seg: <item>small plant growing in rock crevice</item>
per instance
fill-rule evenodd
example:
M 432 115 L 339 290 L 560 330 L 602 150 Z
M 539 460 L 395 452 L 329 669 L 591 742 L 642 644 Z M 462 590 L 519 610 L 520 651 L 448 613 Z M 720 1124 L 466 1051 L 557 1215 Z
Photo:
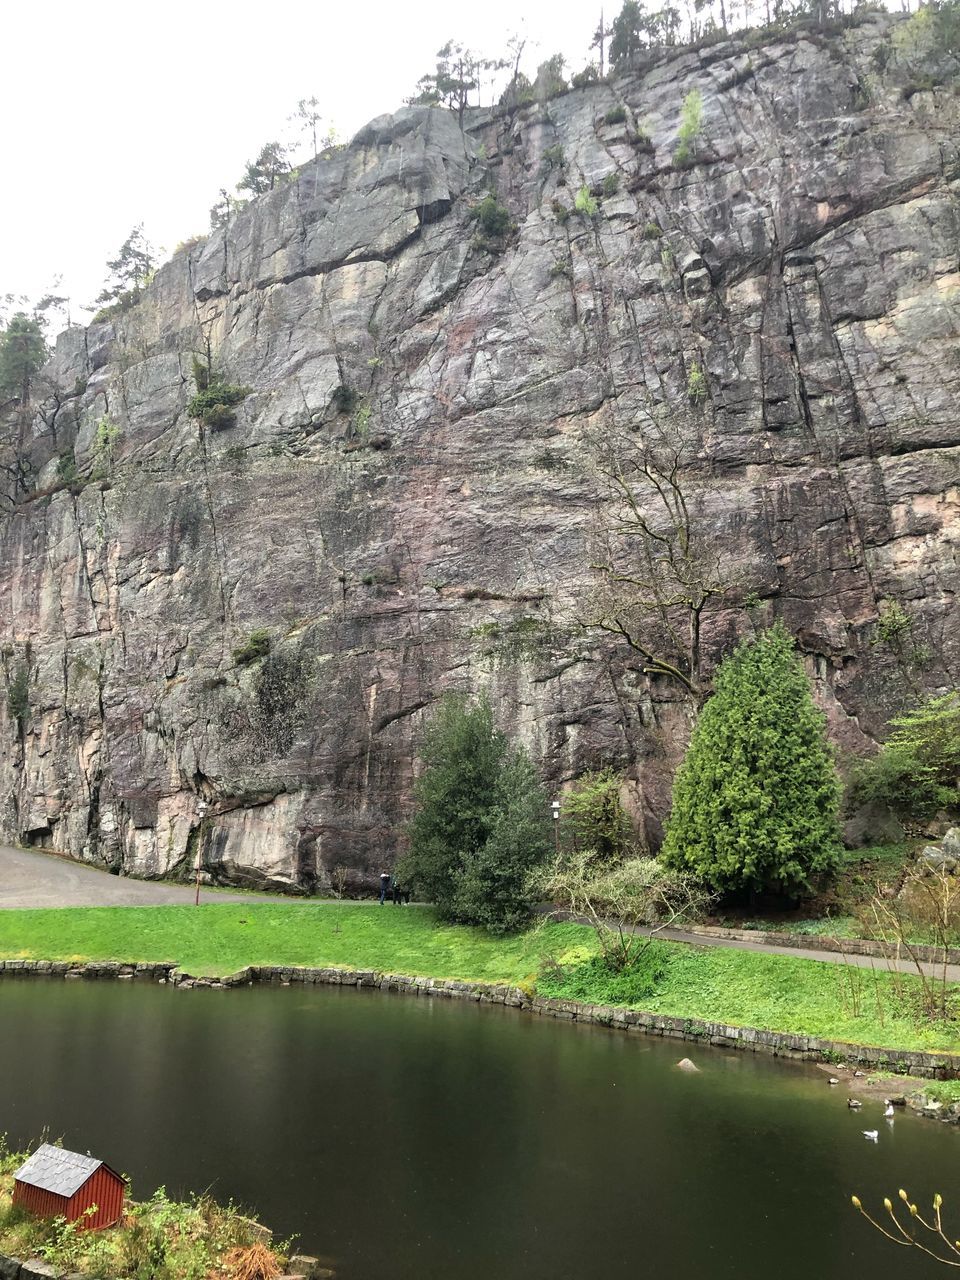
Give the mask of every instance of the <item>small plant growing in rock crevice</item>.
M 500 251 L 504 246 L 505 239 L 513 228 L 509 210 L 500 203 L 495 193 L 490 193 L 482 199 L 472 212 L 479 226 L 479 240 L 482 246 L 492 251 Z
M 360 395 L 354 389 L 341 382 L 335 389 L 332 395 L 332 403 L 337 413 L 351 413 L 355 407 Z
M 627 118 L 626 111 L 623 105 L 617 105 L 606 112 L 603 118 L 604 125 L 613 125 L 625 122 Z
M 18 730 L 22 733 L 28 719 L 30 710 L 29 697 L 29 674 L 27 666 L 23 664 L 17 670 L 10 682 L 8 688 L 8 712 L 12 720 L 16 722 Z
M 592 220 L 598 214 L 598 207 L 597 202 L 586 185 L 582 185 L 577 192 L 575 199 L 575 209 L 581 216 Z
M 66 484 L 74 484 L 79 478 L 74 449 L 69 449 L 60 454 L 57 464 L 57 479 Z
M 706 378 L 702 369 L 698 364 L 692 364 L 689 371 L 687 381 L 687 394 L 691 404 L 701 405 L 706 399 L 708 390 Z
M 897 651 L 902 647 L 903 640 L 909 635 L 913 627 L 913 620 L 897 601 L 885 601 L 880 608 L 878 621 L 876 626 L 875 641 Z
M 673 156 L 673 164 L 679 168 L 687 167 L 693 162 L 696 152 L 697 141 L 703 131 L 703 98 L 699 89 L 692 89 L 684 98 L 681 113 L 681 122 L 678 134 L 678 143 Z
M 104 415 L 98 421 L 92 447 L 92 452 L 94 464 L 93 471 L 93 478 L 103 478 L 111 472 L 114 463 L 115 447 L 122 433 L 119 425 L 113 421 L 108 415 Z
M 366 400 L 361 400 L 354 416 L 353 426 L 356 437 L 362 442 L 366 442 L 369 438 L 370 424 L 372 416 L 372 408 Z
M 251 394 L 252 388 L 227 383 L 209 364 L 205 364 L 194 355 L 193 360 L 193 374 L 197 391 L 187 405 L 187 414 L 202 425 L 214 429 L 225 429 L 236 424 L 234 407 Z
M 238 666 L 244 666 L 251 665 L 266 658 L 271 651 L 272 639 L 269 631 L 263 628 L 258 628 L 251 632 L 248 638 L 243 644 L 232 651 L 233 662 Z

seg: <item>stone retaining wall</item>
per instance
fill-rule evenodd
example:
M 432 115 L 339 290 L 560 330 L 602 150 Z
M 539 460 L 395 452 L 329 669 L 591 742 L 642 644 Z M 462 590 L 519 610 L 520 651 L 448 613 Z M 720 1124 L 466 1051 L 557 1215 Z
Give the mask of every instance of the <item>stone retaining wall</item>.
M 796 949 L 817 950 L 843 954 L 871 956 L 886 960 L 891 954 L 890 946 L 875 940 L 854 938 L 838 938 L 825 935 L 805 935 L 772 931 L 738 929 L 712 926 L 684 925 L 683 932 L 701 937 L 768 944 Z M 943 950 L 932 945 L 916 944 L 911 950 L 922 963 L 941 964 L 944 959 Z M 960 964 L 960 949 L 947 948 L 946 958 L 947 964 Z M 905 962 L 914 958 L 906 950 L 901 950 L 898 957 Z
M 0 1254 L 0 1280 L 48 1280 L 61 1276 L 62 1272 L 44 1261 L 37 1259 L 30 1259 L 25 1261 L 6 1255 Z M 87 1280 L 82 1276 L 65 1277 L 65 1280 Z
M 22 960 L 0 960 L 0 976 L 61 976 L 67 979 L 149 979 L 180 987 L 222 989 L 259 983 L 337 985 L 428 997 L 460 999 L 517 1008 L 543 1016 L 729 1048 L 736 1048 L 807 1061 L 845 1062 L 917 1077 L 948 1079 L 960 1077 L 960 1054 L 938 1053 L 869 1047 L 814 1037 L 650 1013 L 613 1006 L 602 1006 L 540 997 L 514 986 L 384 973 L 376 970 L 329 967 L 251 966 L 220 978 L 198 977 L 187 974 L 172 963 L 91 962 L 84 964 Z

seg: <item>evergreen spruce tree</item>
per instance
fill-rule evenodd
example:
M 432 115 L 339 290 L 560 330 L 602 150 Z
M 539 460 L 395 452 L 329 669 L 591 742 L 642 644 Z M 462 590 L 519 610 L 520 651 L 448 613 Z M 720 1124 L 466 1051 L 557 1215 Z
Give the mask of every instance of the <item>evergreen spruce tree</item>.
M 504 734 L 495 729 L 491 707 L 485 698 L 472 702 L 459 695 L 446 695 L 427 730 L 422 756 L 425 767 L 415 786 L 415 813 L 409 828 L 410 848 L 397 866 L 397 880 L 414 885 L 418 893 L 435 904 L 443 919 L 486 926 L 496 932 L 515 927 L 530 913 L 530 871 L 548 856 L 547 805 L 529 760 L 520 749 L 511 750 Z
M 493 933 L 507 932 L 521 927 L 530 917 L 536 898 L 532 873 L 548 859 L 550 848 L 546 816 L 548 802 L 528 756 L 522 749 L 516 749 L 505 757 L 495 788 L 487 839 L 466 862 L 456 890 L 455 913 L 460 921 L 485 925 Z
M 672 812 L 661 857 L 668 866 L 691 871 L 717 892 L 771 891 L 793 896 L 810 890 L 812 880 L 836 869 L 840 846 L 838 815 L 841 789 L 825 734 L 824 717 L 814 707 L 808 682 L 786 629 L 779 623 L 752 642 L 743 642 L 717 670 L 714 695 L 704 706 L 674 783 Z

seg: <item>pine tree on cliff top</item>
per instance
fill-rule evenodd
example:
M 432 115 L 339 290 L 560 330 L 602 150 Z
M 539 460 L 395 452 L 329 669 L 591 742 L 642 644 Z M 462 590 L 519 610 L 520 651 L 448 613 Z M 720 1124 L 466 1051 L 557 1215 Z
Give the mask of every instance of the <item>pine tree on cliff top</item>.
M 824 717 L 814 706 L 809 685 L 787 630 L 779 623 L 755 640 L 742 642 L 717 670 L 714 695 L 705 705 L 674 783 L 672 810 L 662 856 L 667 865 L 692 871 L 718 892 L 770 891 L 793 895 L 810 891 L 812 880 L 836 869 L 840 846 L 838 818 L 840 785 L 825 734 Z

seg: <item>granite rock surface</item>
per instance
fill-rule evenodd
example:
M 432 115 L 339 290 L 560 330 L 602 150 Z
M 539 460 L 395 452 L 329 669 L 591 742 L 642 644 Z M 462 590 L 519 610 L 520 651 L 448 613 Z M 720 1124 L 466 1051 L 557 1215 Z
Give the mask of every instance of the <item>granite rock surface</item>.
M 685 442 L 684 479 L 704 535 L 723 555 L 731 590 L 704 615 L 703 647 L 708 668 L 738 636 L 780 615 L 795 634 L 840 750 L 868 751 L 892 713 L 923 691 L 948 688 L 960 675 L 957 598 L 960 498 L 960 102 L 946 82 L 910 91 L 877 68 L 894 19 L 878 14 L 839 36 L 798 33 L 767 44 L 732 42 L 642 62 L 620 78 L 510 113 L 472 110 L 464 127 L 444 111 L 415 107 L 373 121 L 347 146 L 241 210 L 224 230 L 174 254 L 135 306 L 107 321 L 64 333 L 42 378 L 42 401 L 7 430 L 0 535 L 0 676 L 27 696 L 0 701 L 0 833 L 149 877 L 181 873 L 200 851 L 209 872 L 229 881 L 312 889 L 344 865 L 355 883 L 371 882 L 399 848 L 425 713 L 444 689 L 490 690 L 502 725 L 525 740 L 552 788 L 606 762 L 623 768 L 645 837 L 655 846 L 693 711 L 677 684 L 649 674 L 628 646 L 583 628 L 593 587 L 591 551 L 604 504 L 590 456 L 595 439 L 668 432 Z M 201 429 L 188 412 L 195 356 L 246 394 L 231 426 Z M 690 166 L 672 163 L 685 94 L 702 91 L 704 123 Z M 502 241 L 485 238 L 473 210 L 494 189 L 514 224 Z M 584 185 L 596 193 L 597 216 L 581 217 L 573 202 Z M 268 656 L 244 661 L 252 633 L 269 632 Z M 893 605 L 908 619 L 894 635 L 879 624 Z M 693 370 L 705 377 L 704 395 L 690 397 Z

